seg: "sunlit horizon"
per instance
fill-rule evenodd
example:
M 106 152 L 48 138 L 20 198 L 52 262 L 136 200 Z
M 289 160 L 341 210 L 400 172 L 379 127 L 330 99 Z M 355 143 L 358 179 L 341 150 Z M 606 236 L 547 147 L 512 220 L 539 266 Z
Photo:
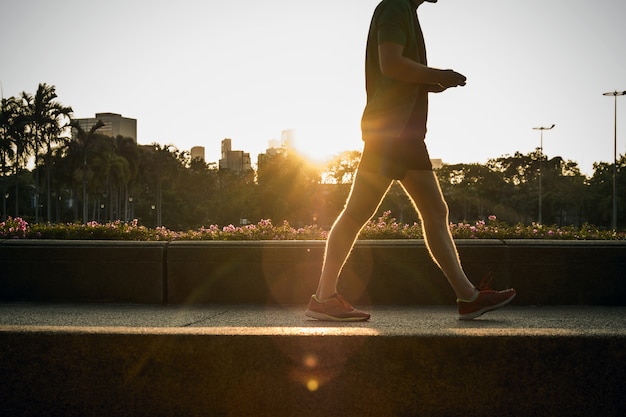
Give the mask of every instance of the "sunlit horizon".
M 35 91 L 39 82 L 55 86 L 60 102 L 73 108 L 75 118 L 93 117 L 96 113 L 113 112 L 137 120 L 138 144 L 172 144 L 182 151 L 203 145 L 207 162 L 220 160 L 220 142 L 226 138 L 232 139 L 234 148 L 249 152 L 253 163 L 284 130 L 293 130 L 297 139 L 295 150 L 317 162 L 345 151 L 361 150 L 360 118 L 365 102 L 363 64 L 366 35 L 372 12 L 379 0 L 296 2 L 284 0 L 225 2 L 179 1 L 175 3 L 115 0 L 96 6 L 91 2 L 26 0 L 5 5 L 0 21 L 4 29 L 0 52 L 3 59 L 0 81 L 4 98 Z M 556 123 L 556 128 L 544 135 L 543 150 L 546 155 L 575 161 L 586 176 L 593 175 L 593 162 L 613 162 L 614 122 L 613 100 L 602 93 L 626 89 L 626 57 L 621 52 L 626 30 L 620 19 L 626 12 L 626 3 L 620 0 L 578 1 L 563 0 L 514 2 L 442 0 L 436 4 L 424 3 L 419 10 L 431 67 L 455 69 L 468 77 L 467 86 L 431 96 L 427 142 L 431 156 L 447 163 L 484 163 L 489 159 L 517 153 L 529 154 L 539 147 L 539 133 L 531 128 Z M 617 101 L 617 154 L 626 154 L 626 99 Z

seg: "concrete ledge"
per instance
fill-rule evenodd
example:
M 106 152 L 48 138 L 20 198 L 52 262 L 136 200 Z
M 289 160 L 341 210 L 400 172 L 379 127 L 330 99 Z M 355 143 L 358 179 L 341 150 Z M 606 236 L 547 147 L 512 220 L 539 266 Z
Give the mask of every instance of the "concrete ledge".
M 162 303 L 164 299 L 164 264 L 166 243 L 157 242 L 89 241 L 41 240 L 0 240 L 0 301 L 84 302 Z
M 95 415 L 118 416 L 274 416 L 279 417 L 333 415 L 358 416 L 529 416 L 623 416 L 623 382 L 625 378 L 623 340 L 598 338 L 593 340 L 572 337 L 538 338 L 422 337 L 370 338 L 366 336 L 334 337 L 235 336 L 143 335 L 23 334 L 2 338 L 3 401 L 0 407 L 10 416 L 76 416 Z M 10 346 L 20 346 L 19 352 Z
M 112 302 L 188 304 L 296 304 L 308 299 L 316 287 L 323 257 L 324 241 L 227 241 L 177 242 L 39 241 L 0 241 L 0 301 L 27 301 Z M 626 241 L 458 240 L 457 244 L 464 267 L 474 282 L 478 283 L 487 273 L 493 272 L 495 288 L 514 286 L 519 294 L 514 303 L 520 305 L 626 305 Z M 431 260 L 423 241 L 419 240 L 358 241 L 340 282 L 340 290 L 349 299 L 359 304 L 425 305 L 454 304 L 454 296 L 442 274 Z
M 218 303 L 233 304 L 246 303 L 261 304 L 270 303 L 297 304 L 309 299 L 317 284 L 322 261 L 325 242 L 321 241 L 214 242 L 183 242 L 172 242 L 168 248 L 167 274 L 168 280 L 167 303 L 178 304 L 198 304 Z
M 168 248 L 167 276 L 168 280 L 167 302 L 172 304 L 255 303 L 296 304 L 308 299 L 316 287 L 323 257 L 324 241 L 283 241 L 279 242 L 173 242 Z M 626 305 L 626 242 L 606 241 L 539 241 L 457 240 L 457 245 L 465 270 L 476 284 L 490 272 L 494 275 L 493 288 L 515 287 L 519 293 L 515 303 L 519 305 Z M 441 272 L 432 261 L 423 240 L 376 240 L 372 241 L 358 241 L 343 271 L 339 290 L 349 299 L 359 304 L 388 305 L 437 305 L 454 303 L 454 296 Z
M 626 305 L 626 241 L 568 241 L 512 240 L 505 242 L 507 249 L 506 254 L 507 276 L 511 285 L 519 291 L 515 302 L 524 305 Z
M 624 309 L 507 308 L 481 320 L 467 323 L 455 321 L 452 308 L 424 309 L 375 309 L 371 323 L 330 325 L 302 319 L 302 306 L 295 310 L 228 308 L 177 312 L 173 307 L 162 307 L 183 327 L 15 326 L 0 325 L 0 373 L 3 377 L 0 414 L 15 416 L 75 416 L 96 415 L 119 416 L 320 416 L 486 416 L 622 416 L 626 401 L 623 395 L 623 382 L 626 377 Z M 22 321 L 22 309 L 6 307 L 4 313 L 17 313 L 6 323 Z M 122 322 L 138 313 L 136 307 L 121 309 L 119 318 Z M 149 321 L 161 310 L 142 310 L 142 317 Z M 39 320 L 50 320 L 47 307 L 41 307 Z M 52 322 L 68 322 L 67 316 Z M 111 319 L 111 310 L 103 310 Z M 186 320 L 175 318 L 182 314 Z

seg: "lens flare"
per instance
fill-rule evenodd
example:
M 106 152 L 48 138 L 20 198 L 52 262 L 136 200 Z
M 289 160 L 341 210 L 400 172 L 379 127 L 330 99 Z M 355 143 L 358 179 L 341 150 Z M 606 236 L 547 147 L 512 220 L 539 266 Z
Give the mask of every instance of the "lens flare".
M 318 390 L 319 386 L 319 382 L 315 379 L 312 379 L 308 380 L 306 385 L 308 390 L 312 392 L 314 392 Z
M 306 368 L 312 369 L 317 367 L 319 362 L 317 356 L 311 354 L 306 356 L 305 357 L 303 361 L 303 362 Z

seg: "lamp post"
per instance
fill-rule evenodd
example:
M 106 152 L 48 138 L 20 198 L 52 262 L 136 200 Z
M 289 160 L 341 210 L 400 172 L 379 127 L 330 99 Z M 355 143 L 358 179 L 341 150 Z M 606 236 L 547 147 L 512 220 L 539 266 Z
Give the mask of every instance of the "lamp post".
M 548 127 L 536 127 L 532 129 L 541 131 L 540 140 L 540 144 L 539 167 L 539 204 L 538 223 L 542 225 L 542 171 L 541 173 L 543 154 L 543 132 L 546 130 L 550 130 L 554 128 L 556 124 L 552 124 L 552 126 Z
M 133 209 L 132 205 L 133 201 L 133 197 L 129 195 L 128 200 L 128 207 L 126 211 L 126 221 L 130 221 L 133 215 L 132 210 Z
M 613 230 L 617 230 L 617 192 L 616 183 L 617 161 L 617 97 L 620 96 L 626 95 L 626 91 L 616 91 L 612 92 L 607 92 L 602 94 L 605 96 L 614 96 L 614 156 L 613 179 L 613 193 L 612 222 L 612 226 Z
M 3 215 L 2 220 L 6 220 L 8 217 L 7 213 L 7 209 L 6 204 L 9 197 L 10 196 L 8 192 L 6 192 L 3 197 Z

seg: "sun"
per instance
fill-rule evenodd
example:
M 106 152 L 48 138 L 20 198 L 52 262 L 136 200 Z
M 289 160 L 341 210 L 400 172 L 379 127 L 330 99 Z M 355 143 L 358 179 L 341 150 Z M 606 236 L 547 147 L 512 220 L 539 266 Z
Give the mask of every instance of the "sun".
M 281 145 L 292 150 L 312 165 L 324 165 L 331 158 L 332 154 L 328 152 L 328 148 L 324 144 L 319 141 L 315 141 L 303 136 L 301 132 L 294 129 L 289 129 L 281 131 Z
M 313 165 L 325 165 L 331 161 L 336 156 L 347 150 L 356 149 L 358 144 L 356 145 L 343 141 L 335 140 L 334 138 L 313 136 L 311 135 L 298 134 L 292 140 L 290 148 L 295 150 L 301 156 Z
M 303 147 L 300 146 L 292 148 L 309 163 L 315 166 L 319 166 L 327 164 L 332 158 L 332 154 L 322 151 L 313 147 Z

